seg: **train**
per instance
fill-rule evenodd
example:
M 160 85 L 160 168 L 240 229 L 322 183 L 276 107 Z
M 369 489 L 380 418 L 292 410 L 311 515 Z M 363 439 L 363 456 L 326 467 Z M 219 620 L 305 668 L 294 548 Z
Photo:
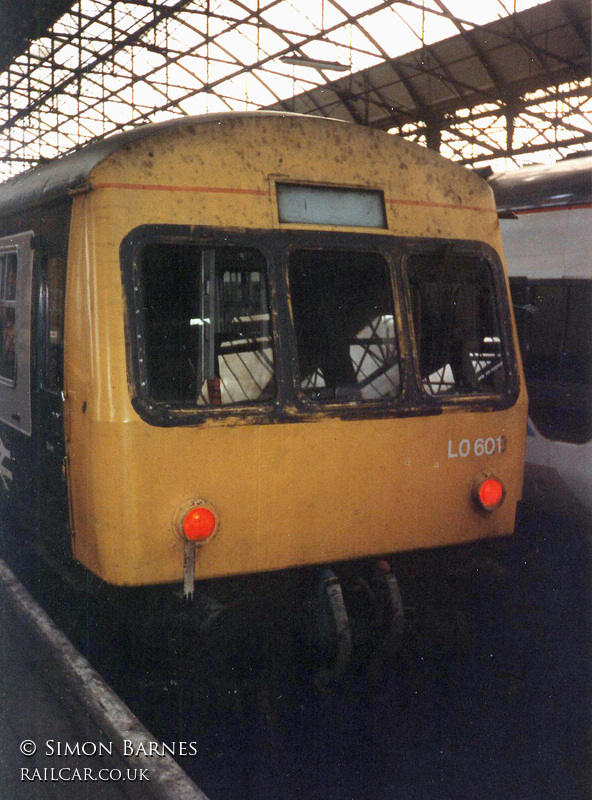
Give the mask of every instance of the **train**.
M 590 522 L 592 509 L 592 320 L 592 266 L 590 256 L 592 221 L 592 154 L 584 152 L 547 165 L 535 165 L 491 176 L 488 181 L 493 189 L 501 218 L 500 223 L 520 341 L 530 403 L 526 456 L 525 504 L 559 514 L 577 516 Z
M 396 628 L 402 612 L 392 555 L 511 535 L 522 490 L 528 404 L 493 192 L 479 176 L 397 136 L 335 120 L 275 112 L 234 113 L 179 118 L 115 134 L 15 177 L 0 185 L 0 497 L 50 555 L 63 554 L 106 585 L 171 592 L 197 605 L 202 591 L 262 580 L 276 599 L 310 591 L 327 611 L 340 662 L 348 658 L 351 580 L 371 590 L 383 621 Z

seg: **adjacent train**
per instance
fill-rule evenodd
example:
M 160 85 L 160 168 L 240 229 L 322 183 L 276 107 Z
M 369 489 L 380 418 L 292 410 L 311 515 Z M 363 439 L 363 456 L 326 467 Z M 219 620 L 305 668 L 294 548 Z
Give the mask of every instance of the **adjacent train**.
M 584 154 L 549 165 L 532 166 L 494 176 L 490 180 L 502 218 L 500 222 L 530 401 L 525 497 L 538 507 L 546 507 L 556 512 L 573 514 L 575 504 L 589 519 L 592 503 L 592 154 Z
M 184 118 L 130 130 L 13 178 L 0 187 L 0 494 L 53 553 L 64 550 L 102 580 L 120 586 L 184 586 L 187 595 L 228 576 L 277 576 L 280 595 L 288 574 L 296 585 L 319 573 L 340 625 L 347 611 L 340 598 L 342 566 L 388 577 L 391 553 L 511 535 L 522 490 L 527 401 L 492 191 L 481 178 L 427 150 L 383 132 L 322 118 L 260 112 Z M 396 614 L 396 588 L 391 580 L 387 594 Z

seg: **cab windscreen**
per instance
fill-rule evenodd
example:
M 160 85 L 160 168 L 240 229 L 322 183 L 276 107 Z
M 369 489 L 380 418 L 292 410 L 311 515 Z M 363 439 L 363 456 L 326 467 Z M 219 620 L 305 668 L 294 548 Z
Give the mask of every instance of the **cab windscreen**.
M 289 263 L 290 292 L 297 344 L 300 386 L 305 396 L 317 402 L 347 402 L 383 400 L 399 396 L 401 387 L 398 350 L 391 285 L 386 261 L 377 253 L 315 250 L 299 250 L 292 254 Z
M 152 243 L 143 248 L 140 265 L 143 311 L 147 387 L 150 399 L 157 404 L 188 407 L 221 406 L 267 402 L 275 396 L 274 360 L 270 322 L 265 260 L 257 250 L 230 247 L 204 248 L 190 244 Z
M 446 246 L 430 252 L 415 253 L 406 258 L 406 268 L 410 289 L 414 330 L 423 390 L 433 396 L 501 393 L 506 387 L 507 380 L 502 347 L 502 334 L 498 309 L 498 304 L 491 266 L 487 260 L 479 256 L 454 253 L 451 248 Z

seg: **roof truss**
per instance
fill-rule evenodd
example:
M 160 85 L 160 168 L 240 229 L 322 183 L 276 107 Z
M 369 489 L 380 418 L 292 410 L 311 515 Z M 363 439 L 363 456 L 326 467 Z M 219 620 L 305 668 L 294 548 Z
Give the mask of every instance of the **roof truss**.
M 233 109 L 277 108 L 338 117 L 396 132 L 438 149 L 463 163 L 484 163 L 509 158 L 518 159 L 545 150 L 559 152 L 592 146 L 590 114 L 590 9 L 587 0 L 552 0 L 512 15 L 509 0 L 487 0 L 497 5 L 499 19 L 481 26 L 452 13 L 446 0 L 373 0 L 364 7 L 355 0 L 319 0 L 304 6 L 291 0 L 77 0 L 66 14 L 46 26 L 0 74 L 0 173 L 7 175 L 79 147 L 85 143 L 141 123 L 181 115 Z M 352 69 L 348 76 L 332 81 L 329 69 L 284 64 L 284 55 L 341 63 Z M 387 24 L 412 31 L 419 48 L 402 55 L 395 54 L 397 43 L 380 31 Z M 434 43 L 436 29 L 452 35 Z

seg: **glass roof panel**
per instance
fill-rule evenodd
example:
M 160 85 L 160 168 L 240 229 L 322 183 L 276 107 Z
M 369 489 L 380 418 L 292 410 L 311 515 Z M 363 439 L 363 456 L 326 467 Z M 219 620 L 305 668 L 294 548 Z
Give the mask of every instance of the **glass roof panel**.
M 181 114 L 261 107 L 283 101 L 282 107 L 289 109 L 294 95 L 321 87 L 343 75 L 352 75 L 407 53 L 418 52 L 444 39 L 472 33 L 474 28 L 539 5 L 555 6 L 555 0 L 379 0 L 367 3 L 356 0 L 186 0 L 181 11 L 172 10 L 177 0 L 165 0 L 153 4 L 112 0 L 77 0 L 62 17 L 0 76 L 2 99 L 0 106 L 0 177 L 5 177 L 115 131 Z M 492 118 L 462 122 L 462 113 L 442 137 L 442 152 L 458 160 L 477 156 L 482 160 L 498 149 L 506 133 L 502 109 Z M 580 119 L 589 88 L 578 102 L 561 99 L 567 134 L 544 121 L 552 115 L 557 118 L 556 106 L 544 94 L 535 113 L 521 117 L 515 129 L 521 144 L 571 141 L 579 129 L 588 137 L 591 127 Z M 425 56 L 405 79 L 405 96 L 418 104 L 418 72 L 438 67 Z M 398 125 L 396 132 L 425 141 L 425 124 Z M 456 79 L 441 67 L 441 84 L 453 87 Z M 541 123 L 529 141 L 527 130 L 529 118 Z M 371 98 L 375 105 L 385 101 L 376 92 Z M 577 94 L 577 87 L 572 81 L 569 92 Z M 393 101 L 393 107 L 402 108 L 401 101 Z

